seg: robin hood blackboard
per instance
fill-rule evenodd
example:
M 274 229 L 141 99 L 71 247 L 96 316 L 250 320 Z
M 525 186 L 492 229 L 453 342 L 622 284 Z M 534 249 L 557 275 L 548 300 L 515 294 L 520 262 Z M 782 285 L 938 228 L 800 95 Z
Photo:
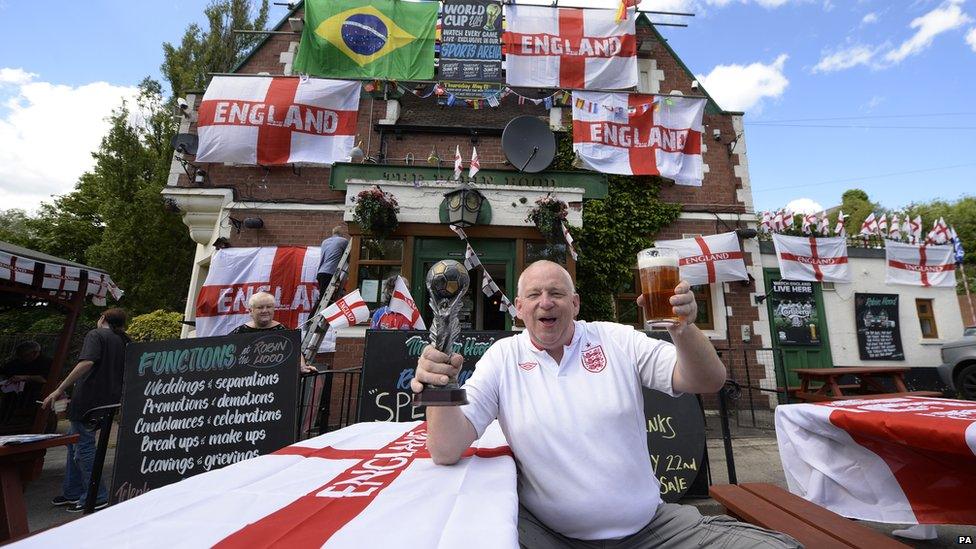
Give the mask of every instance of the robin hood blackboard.
M 121 414 L 111 497 L 114 502 L 124 501 L 150 490 L 198 474 L 275 451 L 295 442 L 295 420 L 300 335 L 298 331 L 274 331 L 262 333 L 132 344 L 127 347 Z
M 855 293 L 855 319 L 860 360 L 905 360 L 904 353 L 900 336 L 898 303 L 899 296 L 895 294 L 877 294 Z

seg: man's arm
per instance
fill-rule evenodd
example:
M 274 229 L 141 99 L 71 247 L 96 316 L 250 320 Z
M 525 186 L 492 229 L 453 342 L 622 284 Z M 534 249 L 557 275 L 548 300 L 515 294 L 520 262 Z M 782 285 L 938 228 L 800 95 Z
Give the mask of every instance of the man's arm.
M 69 374 L 53 392 L 45 398 L 42 404 L 42 409 L 46 409 L 50 408 L 55 400 L 64 395 L 66 388 L 72 385 L 93 367 L 94 362 L 90 360 L 83 360 L 78 362 Z
M 427 447 L 434 462 L 440 465 L 450 465 L 458 462 L 462 454 L 477 438 L 476 430 L 458 406 L 428 406 L 426 410 L 428 425 Z M 411 387 L 414 392 L 421 392 L 424 383 L 441 386 L 446 384 L 450 376 L 456 376 L 462 367 L 463 357 L 456 353 L 449 357 L 429 345 L 424 350 L 418 362 L 415 376 L 411 382 Z

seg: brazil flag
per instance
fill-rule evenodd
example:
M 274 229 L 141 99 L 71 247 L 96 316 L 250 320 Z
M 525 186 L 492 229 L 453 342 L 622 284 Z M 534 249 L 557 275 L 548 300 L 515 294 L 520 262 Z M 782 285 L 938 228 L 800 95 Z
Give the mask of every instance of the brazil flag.
M 356 0 L 305 0 L 305 23 L 300 45 L 293 67 L 293 71 L 316 76 L 346 78 L 371 78 L 395 80 L 430 80 L 434 74 L 434 55 L 435 27 L 438 14 L 438 1 L 414 2 L 395 0 L 371 0 L 367 3 Z

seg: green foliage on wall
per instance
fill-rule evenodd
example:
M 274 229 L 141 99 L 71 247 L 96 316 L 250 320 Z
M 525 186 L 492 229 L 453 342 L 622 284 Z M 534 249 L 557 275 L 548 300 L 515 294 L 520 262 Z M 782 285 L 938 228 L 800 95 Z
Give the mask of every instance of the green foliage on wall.
M 125 330 L 133 341 L 153 341 L 173 339 L 178 339 L 181 333 L 183 317 L 182 313 L 160 310 L 155 311 L 134 317 Z

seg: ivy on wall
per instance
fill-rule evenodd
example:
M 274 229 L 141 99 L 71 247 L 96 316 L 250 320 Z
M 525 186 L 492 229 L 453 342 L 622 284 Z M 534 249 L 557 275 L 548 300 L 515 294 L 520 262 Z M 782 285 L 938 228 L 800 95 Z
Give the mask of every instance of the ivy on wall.
M 656 232 L 677 220 L 681 210 L 681 205 L 663 202 L 658 197 L 662 179 L 655 176 L 629 176 L 609 175 L 609 195 L 603 199 L 593 199 L 583 202 L 583 228 L 573 227 L 569 230 L 579 245 L 579 258 L 577 264 L 577 290 L 581 297 L 580 319 L 593 320 L 615 320 L 613 296 L 631 285 L 637 252 L 650 246 Z M 557 152 L 551 170 L 576 170 L 572 165 L 574 158 L 571 133 L 557 134 Z

